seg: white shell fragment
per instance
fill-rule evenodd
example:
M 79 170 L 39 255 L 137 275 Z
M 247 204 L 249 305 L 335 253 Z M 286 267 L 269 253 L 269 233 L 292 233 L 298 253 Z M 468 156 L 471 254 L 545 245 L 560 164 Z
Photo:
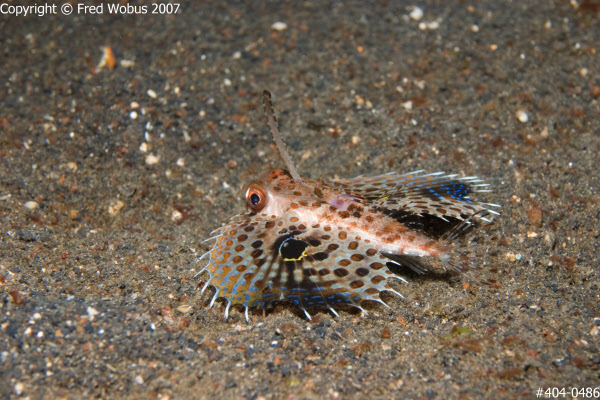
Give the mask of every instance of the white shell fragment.
M 287 24 L 284 22 L 278 21 L 274 23 L 271 26 L 272 29 L 278 31 L 282 31 L 288 28 Z
M 418 21 L 421 20 L 424 14 L 422 9 L 420 7 L 416 6 L 414 6 L 409 14 L 410 18 L 414 20 L 414 21 Z
M 24 205 L 27 209 L 32 210 L 36 209 L 39 205 L 37 202 L 33 201 L 29 201 L 24 204 Z
M 525 123 L 529 121 L 528 115 L 525 111 L 521 110 L 519 110 L 516 112 L 516 116 L 517 118 L 521 123 Z

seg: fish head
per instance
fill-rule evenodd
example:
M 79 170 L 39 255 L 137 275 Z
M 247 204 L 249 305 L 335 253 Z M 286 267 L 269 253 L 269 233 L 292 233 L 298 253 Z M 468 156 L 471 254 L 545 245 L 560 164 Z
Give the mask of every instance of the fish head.
M 285 212 L 291 209 L 293 203 L 313 201 L 318 200 L 314 185 L 307 185 L 311 180 L 304 178 L 302 182 L 295 181 L 287 170 L 280 169 L 274 169 L 261 179 L 251 181 L 246 187 L 244 191 L 244 195 L 247 212 L 264 215 L 277 218 L 282 216 Z

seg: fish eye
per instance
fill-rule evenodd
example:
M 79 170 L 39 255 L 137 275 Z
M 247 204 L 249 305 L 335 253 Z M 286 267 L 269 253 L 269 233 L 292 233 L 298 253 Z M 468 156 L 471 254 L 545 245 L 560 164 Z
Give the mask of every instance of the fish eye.
M 246 192 L 246 200 L 248 207 L 255 211 L 259 211 L 263 209 L 266 205 L 267 200 L 267 196 L 265 191 L 259 184 L 251 183 L 248 188 Z

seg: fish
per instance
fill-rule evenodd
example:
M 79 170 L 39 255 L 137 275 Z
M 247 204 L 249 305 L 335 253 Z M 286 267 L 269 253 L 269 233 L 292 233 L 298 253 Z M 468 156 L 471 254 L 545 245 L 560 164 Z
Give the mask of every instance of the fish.
M 390 284 L 392 279 L 407 282 L 397 272 L 399 267 L 406 267 L 422 275 L 433 268 L 426 260 L 435 260 L 446 270 L 465 272 L 469 267 L 454 258 L 453 243 L 471 230 L 485 224 L 491 224 L 496 216 L 501 215 L 498 204 L 478 202 L 471 195 L 490 191 L 488 185 L 476 176 L 463 176 L 441 172 L 429 173 L 419 170 L 401 174 L 393 172 L 375 176 L 360 176 L 350 179 L 315 180 L 301 176 L 292 160 L 282 139 L 269 91 L 265 90 L 263 96 L 265 120 L 287 169 L 274 169 L 261 178 L 251 181 L 243 190 L 246 213 L 236 216 L 227 224 L 215 230 L 207 240 L 214 243 L 199 259 L 209 258 L 207 264 L 196 275 L 208 271 L 208 278 L 202 288 L 201 294 L 211 285 L 215 290 L 209 308 L 219 299 L 225 299 L 224 318 L 228 318 L 231 306 L 242 306 L 247 322 L 249 309 L 260 308 L 264 310 L 277 302 L 291 303 L 300 309 L 309 321 L 311 317 L 309 310 L 325 308 L 338 317 L 337 307 L 350 306 L 367 313 L 361 304 L 366 301 L 374 301 L 389 307 L 381 298 L 381 293 L 390 292 L 402 297 Z

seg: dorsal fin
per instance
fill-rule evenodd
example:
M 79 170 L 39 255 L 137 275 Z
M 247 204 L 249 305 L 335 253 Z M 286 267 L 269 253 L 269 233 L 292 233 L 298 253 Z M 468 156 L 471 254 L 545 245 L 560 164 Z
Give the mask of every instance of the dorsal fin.
M 271 93 L 267 90 L 263 90 L 263 101 L 265 117 L 266 121 L 279 152 L 285 164 L 293 179 L 301 184 L 302 184 L 302 179 L 297 170 L 291 158 L 281 137 L 281 136 L 271 100 Z

